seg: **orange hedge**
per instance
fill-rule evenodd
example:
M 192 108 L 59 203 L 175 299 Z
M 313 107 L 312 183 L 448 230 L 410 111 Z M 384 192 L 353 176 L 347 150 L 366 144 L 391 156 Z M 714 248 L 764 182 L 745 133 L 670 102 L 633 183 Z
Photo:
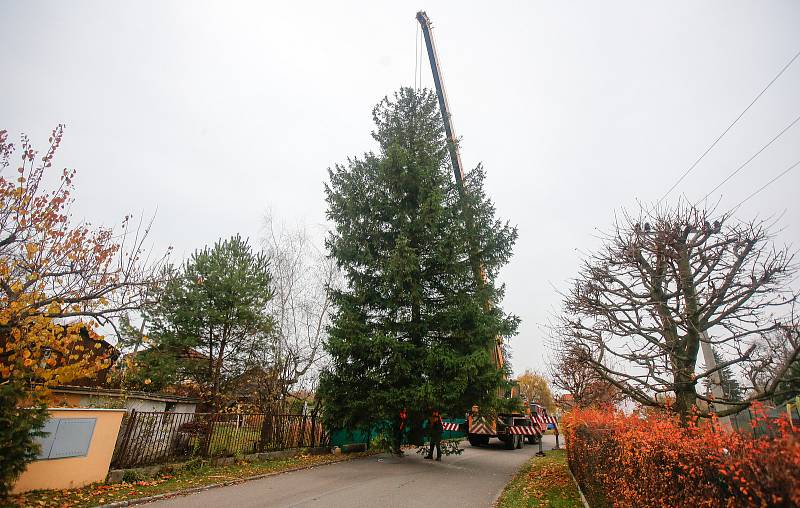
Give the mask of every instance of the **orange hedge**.
M 697 425 L 694 419 L 687 428 L 681 426 L 676 417 L 668 415 L 627 416 L 619 412 L 593 409 L 573 411 L 562 418 L 570 467 L 592 507 L 767 507 L 800 507 L 800 440 L 790 427 L 787 419 L 767 421 L 757 407 L 759 424 L 770 426 L 769 437 L 754 438 L 748 434 L 722 431 L 715 425 Z

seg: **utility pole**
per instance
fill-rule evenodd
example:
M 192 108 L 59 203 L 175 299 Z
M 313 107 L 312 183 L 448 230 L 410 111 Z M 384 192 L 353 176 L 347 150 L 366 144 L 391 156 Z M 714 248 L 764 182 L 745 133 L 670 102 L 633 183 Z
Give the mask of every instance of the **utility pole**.
M 701 332 L 701 349 L 703 354 L 705 365 L 708 370 L 716 369 L 717 365 L 716 360 L 713 353 L 713 349 L 707 331 Z M 725 398 L 721 380 L 720 371 L 717 370 L 710 375 L 712 393 L 715 400 L 721 400 Z M 732 427 L 729 415 L 718 419 L 723 428 L 730 431 Z M 725 404 L 715 403 L 717 410 L 723 410 L 727 407 Z

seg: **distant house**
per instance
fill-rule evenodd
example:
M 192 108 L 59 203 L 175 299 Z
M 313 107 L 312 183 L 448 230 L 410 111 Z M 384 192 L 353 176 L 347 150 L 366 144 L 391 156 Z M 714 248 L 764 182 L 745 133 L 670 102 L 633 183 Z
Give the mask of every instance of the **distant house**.
M 227 406 L 239 410 L 265 412 L 286 412 L 296 414 L 307 412 L 315 403 L 315 395 L 313 391 L 301 389 L 290 389 L 297 383 L 296 379 L 283 379 L 280 369 L 257 366 L 248 369 L 228 382 L 226 388 Z
M 65 406 L 72 407 L 116 408 L 142 412 L 157 412 L 194 413 L 199 403 L 200 399 L 169 394 L 134 391 L 77 386 L 60 386 L 51 389 L 53 407 Z
M 172 393 L 187 397 L 199 396 L 202 390 L 195 380 L 198 372 L 208 368 L 208 356 L 192 348 L 178 349 L 161 349 L 153 347 L 127 353 L 119 364 L 120 374 L 128 379 L 128 386 L 134 386 L 143 391 L 158 391 Z M 151 371 L 147 365 L 159 365 L 165 362 L 173 364 L 172 368 L 166 370 L 164 375 L 157 369 Z
M 92 365 L 104 365 L 100 370 L 93 372 L 91 376 L 72 380 L 73 384 L 83 386 L 104 386 L 108 380 L 113 365 L 121 355 L 115 347 L 89 328 L 83 326 L 79 331 L 79 339 L 61 347 L 47 347 L 43 349 L 42 359 L 44 368 L 54 360 L 63 365 L 73 364 L 72 357 L 88 360 Z M 65 332 L 68 327 L 64 326 Z
M 570 410 L 575 407 L 604 406 L 615 407 L 619 409 L 624 409 L 620 405 L 625 399 L 620 391 L 613 385 L 604 381 L 596 381 L 587 384 L 578 394 L 566 393 L 555 398 L 556 407 L 565 412 Z
M 573 395 L 569 393 L 565 393 L 560 396 L 555 397 L 555 401 L 556 405 L 561 411 L 565 412 L 571 410 L 575 405 Z

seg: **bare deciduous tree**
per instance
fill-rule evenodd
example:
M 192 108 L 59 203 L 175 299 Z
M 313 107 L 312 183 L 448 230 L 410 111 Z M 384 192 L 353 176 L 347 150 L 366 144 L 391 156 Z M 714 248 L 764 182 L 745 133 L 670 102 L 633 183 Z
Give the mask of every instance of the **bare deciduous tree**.
M 565 347 L 560 340 L 555 340 L 552 347 L 555 353 L 554 361 L 550 365 L 550 374 L 553 381 L 553 386 L 569 394 L 571 399 L 566 406 L 583 408 L 600 405 L 613 404 L 622 400 L 622 395 L 619 389 L 599 375 L 595 368 L 585 357 L 590 352 L 573 346 Z
M 292 228 L 277 223 L 270 214 L 265 217 L 263 247 L 270 257 L 275 297 L 271 302 L 269 310 L 275 321 L 275 338 L 269 351 L 265 352 L 261 362 L 265 367 L 263 395 L 272 399 L 271 406 L 283 405 L 293 390 L 313 393 L 322 361 L 322 343 L 326 335 L 331 305 L 328 288 L 339 284 L 339 273 L 334 261 L 327 258 L 323 252 L 313 244 L 306 229 L 302 227 Z
M 761 220 L 741 223 L 727 213 L 714 218 L 711 213 L 684 204 L 671 210 L 642 211 L 636 218 L 625 215 L 604 239 L 603 246 L 586 260 L 570 291 L 565 295 L 564 312 L 557 327 L 564 340 L 563 348 L 584 351 L 583 357 L 602 378 L 642 405 L 660 407 L 668 406 L 685 418 L 700 399 L 716 403 L 720 417 L 740 411 L 755 400 L 766 399 L 774 393 L 780 376 L 798 355 L 796 341 L 780 367 L 776 368 L 767 383 L 751 383 L 749 395 L 744 401 L 725 400 L 698 393 L 697 385 L 729 365 L 755 380 L 766 367 L 759 341 L 764 335 L 787 325 L 786 312 L 799 295 L 789 287 L 796 269 L 793 251 L 773 245 L 770 234 L 771 223 Z M 712 369 L 704 368 L 697 356 L 704 341 L 720 352 L 723 361 Z M 709 416 L 704 409 L 700 416 Z
M 772 383 L 777 383 L 772 398 L 778 402 L 786 401 L 800 395 L 800 379 L 797 379 L 799 361 L 796 352 L 800 347 L 800 330 L 796 317 L 796 310 L 793 306 L 789 325 L 783 325 L 765 334 L 756 344 L 756 361 L 745 369 L 743 373 L 751 385 L 757 387 L 758 391 L 766 392 Z M 785 366 L 789 366 L 788 372 Z

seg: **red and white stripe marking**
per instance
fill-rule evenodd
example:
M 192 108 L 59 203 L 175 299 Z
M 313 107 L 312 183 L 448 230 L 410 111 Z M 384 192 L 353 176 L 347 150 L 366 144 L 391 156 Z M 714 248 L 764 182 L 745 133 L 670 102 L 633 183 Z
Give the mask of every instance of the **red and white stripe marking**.
M 535 427 L 531 426 L 508 426 L 508 433 L 516 435 L 528 435 L 541 436 L 541 433 Z
M 459 429 L 459 423 L 448 422 L 444 422 L 442 423 L 443 427 L 443 430 L 448 431 L 458 431 Z
M 473 421 L 469 428 L 469 433 L 471 434 L 490 435 L 494 435 L 494 430 L 484 423 L 484 422 L 480 420 L 478 421 Z
M 558 422 L 555 416 L 545 416 L 538 414 L 533 414 L 532 417 L 535 422 L 542 424 L 550 424 L 557 425 Z

